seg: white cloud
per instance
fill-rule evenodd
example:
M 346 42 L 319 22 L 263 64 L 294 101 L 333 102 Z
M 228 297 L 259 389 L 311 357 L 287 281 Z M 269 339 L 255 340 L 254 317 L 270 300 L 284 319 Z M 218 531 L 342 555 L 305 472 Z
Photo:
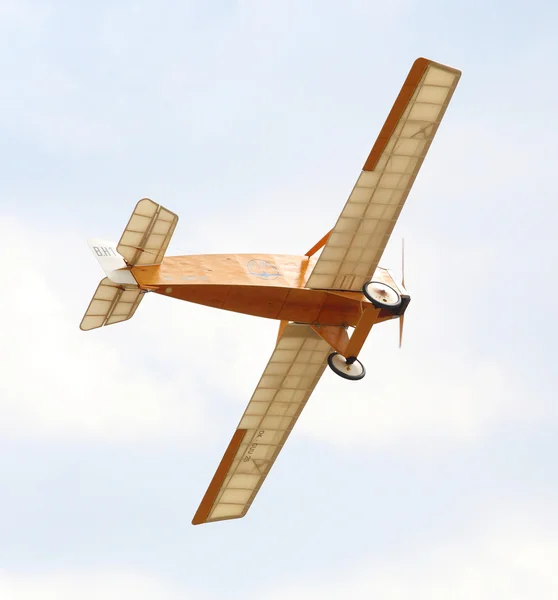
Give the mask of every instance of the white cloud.
M 12 257 L 2 265 L 9 292 L 0 296 L 0 309 L 6 318 L 0 354 L 5 375 L 0 381 L 0 428 L 7 437 L 55 436 L 103 439 L 171 438 L 198 439 L 200 435 L 220 438 L 235 427 L 273 348 L 277 327 L 275 322 L 228 313 L 156 296 L 147 296 L 131 322 L 84 334 L 77 327 L 101 273 L 82 241 L 66 231 L 49 232 L 49 238 L 33 229 L 25 230 L 17 220 L 0 221 L 2 255 Z M 404 351 L 397 351 L 397 323 L 391 323 L 375 328 L 360 357 L 369 371 L 362 382 L 346 382 L 327 370 L 297 428 L 296 433 L 347 446 L 442 438 L 464 441 L 477 438 L 506 422 L 547 417 L 545 406 L 531 399 L 528 413 L 521 404 L 522 380 L 497 361 L 483 360 L 481 365 L 458 339 L 447 349 L 431 336 L 420 318 L 429 289 L 420 289 L 409 311 Z M 426 260 L 437 273 L 435 252 Z
M 198 389 L 201 382 L 187 370 L 161 375 L 138 362 L 139 354 L 132 345 L 138 342 L 123 331 L 120 343 L 110 336 L 88 335 L 78 329 L 80 319 L 87 306 L 84 294 L 93 293 L 98 280 L 89 280 L 73 268 L 74 255 L 64 253 L 64 248 L 82 246 L 68 241 L 72 236 L 58 237 L 52 230 L 50 240 L 37 232 L 26 231 L 16 220 L 1 219 L 0 224 L 0 243 L 2 256 L 10 258 L 3 263 L 3 278 L 9 285 L 0 298 L 0 311 L 4 320 L 0 353 L 3 375 L 0 379 L 0 429 L 5 437 L 58 436 L 81 438 L 127 439 L 168 436 L 195 432 L 203 421 Z M 75 289 L 83 306 L 76 310 Z M 89 258 L 85 251 L 84 262 Z
M 362 382 L 350 383 L 339 379 L 327 372 L 327 379 L 322 381 L 314 399 L 301 420 L 299 431 L 318 438 L 345 444 L 374 444 L 408 442 L 420 438 L 441 438 L 465 441 L 477 438 L 502 422 L 518 416 L 516 395 L 503 369 L 497 365 L 475 366 L 473 362 L 464 363 L 459 359 L 453 364 L 452 356 L 442 358 L 438 353 L 433 361 L 430 344 L 421 353 L 419 349 L 411 356 L 397 353 L 389 349 L 380 352 L 377 344 L 373 350 L 369 348 L 359 357 L 369 367 L 367 377 Z M 384 337 L 384 344 L 395 345 L 395 341 Z
M 446 298 L 444 276 L 452 259 L 455 274 L 466 272 L 472 253 L 442 255 L 423 241 L 408 261 L 407 274 L 413 299 L 406 314 L 403 349 L 398 348 L 398 322 L 380 324 L 373 329 L 359 357 L 367 369 L 367 376 L 361 382 L 347 382 L 326 371 L 296 430 L 320 439 L 347 445 L 402 443 L 439 439 L 470 442 L 512 423 L 538 421 L 551 415 L 554 408 L 527 391 L 529 384 L 526 372 L 514 372 L 506 359 L 493 352 L 484 352 L 480 360 L 473 326 L 456 299 Z M 417 264 L 417 274 L 411 276 L 413 263 Z M 478 285 L 483 286 L 485 281 L 479 278 Z M 386 264 L 397 264 L 387 258 Z
M 0 17 L 5 25 L 6 22 L 14 22 L 18 24 L 28 24 L 36 19 L 39 12 L 36 7 L 31 7 L 29 3 L 22 0 L 0 0 Z
M 45 255 L 46 236 L 34 229 L 25 230 L 19 221 L 2 220 L 0 244 L 5 245 L 3 275 L 10 291 L 0 297 L 1 314 L 8 315 L 0 351 L 6 376 L 0 382 L 0 427 L 10 436 L 60 435 L 87 436 L 109 439 L 201 435 L 224 428 L 231 432 L 244 408 L 272 351 L 277 326 L 275 322 L 242 316 L 157 297 L 146 297 L 132 322 L 83 335 L 76 327 L 101 273 L 87 253 L 84 241 L 63 230 L 48 238 L 52 255 Z M 404 351 L 396 350 L 396 322 L 375 328 L 361 355 L 369 375 L 360 383 L 345 382 L 327 371 L 299 424 L 295 433 L 349 446 L 442 438 L 469 442 L 506 423 L 549 418 L 549 407 L 526 390 L 532 385 L 524 372 L 510 372 L 510 364 L 494 353 L 481 359 L 467 337 L 485 304 L 459 305 L 463 297 L 473 300 L 469 280 L 492 296 L 510 293 L 480 268 L 495 242 L 491 238 L 470 248 L 456 242 L 439 252 L 443 240 L 416 231 L 408 247 L 407 272 L 413 300 L 407 318 Z M 315 189 L 303 181 L 276 187 L 253 200 L 257 214 L 239 215 L 231 209 L 217 216 L 201 215 L 200 224 L 211 218 L 211 227 L 194 227 L 184 221 L 172 242 L 179 248 L 191 229 L 196 245 L 211 252 L 263 249 L 305 252 L 325 230 L 308 237 L 310 224 L 327 213 L 334 215 L 341 200 L 326 187 Z M 432 210 L 423 190 L 431 183 L 434 190 L 444 189 L 444 169 L 451 168 L 446 155 L 439 155 L 421 177 L 414 202 Z M 296 217 L 283 228 L 257 225 L 275 222 L 283 198 L 296 198 L 300 206 Z M 451 154 L 463 163 L 477 135 L 455 126 L 462 145 Z M 388 248 L 383 264 L 399 265 L 398 244 L 394 239 Z M 497 145 L 496 135 L 485 135 L 484 153 L 489 156 Z M 512 321 L 516 317 L 510 305 L 499 307 L 499 319 Z M 468 208 L 456 206 L 455 227 L 462 217 L 472 219 Z M 413 208 L 401 227 L 413 228 Z M 489 172 L 478 171 L 476 181 L 489 181 Z M 518 152 L 507 147 L 507 159 Z M 314 219 L 316 204 L 323 211 Z M 453 297 L 444 297 L 450 285 Z M 504 267 L 503 277 L 514 267 Z M 447 228 L 447 220 L 435 227 Z
M 394 559 L 374 556 L 340 572 L 315 574 L 300 582 L 284 585 L 263 597 L 269 600 L 288 598 L 292 600 L 331 600 L 351 598 L 378 598 L 393 600 L 471 600 L 492 600 L 499 597 L 508 600 L 524 600 L 530 598 L 549 600 L 558 597 L 558 544 L 555 536 L 540 530 L 526 529 L 521 531 L 513 527 L 503 531 L 480 534 L 476 537 L 405 553 Z
M 0 571 L 0 597 L 5 599 L 14 600 L 72 600 L 79 598 L 83 600 L 157 600 L 163 599 L 168 600 L 177 600 L 190 597 L 176 587 L 159 579 L 135 572 L 109 571 L 97 572 L 69 572 L 65 571 L 25 574 L 19 574 Z M 195 597 L 201 599 L 206 596 L 196 592 Z
M 535 526 L 527 526 L 521 515 L 517 515 L 503 528 L 489 527 L 450 541 L 411 546 L 396 552 L 389 547 L 380 555 L 375 554 L 346 561 L 351 565 L 311 572 L 294 580 L 284 576 L 270 580 L 257 580 L 256 589 L 250 589 L 249 579 L 239 588 L 227 589 L 224 581 L 222 589 L 207 585 L 194 590 L 185 582 L 128 570 L 62 570 L 35 572 L 0 571 L 0 597 L 12 600 L 68 600 L 78 598 L 85 600 L 125 600 L 129 599 L 140 600 L 196 598 L 245 597 L 258 597 L 264 600 L 297 599 L 343 600 L 347 598 L 380 598 L 388 600 L 462 600 L 525 599 L 550 600 L 558 597 L 558 545 L 554 532 Z

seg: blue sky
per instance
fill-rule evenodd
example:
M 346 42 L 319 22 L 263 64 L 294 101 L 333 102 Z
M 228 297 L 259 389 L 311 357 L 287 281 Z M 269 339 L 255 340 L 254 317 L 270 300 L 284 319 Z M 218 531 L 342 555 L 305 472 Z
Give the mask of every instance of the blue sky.
M 7 600 L 52 599 L 298 598 L 475 599 L 555 598 L 558 594 L 558 540 L 556 319 L 552 309 L 556 285 L 555 118 L 558 9 L 550 3 L 442 2 L 168 1 L 74 3 L 0 0 L 0 131 L 0 244 L 5 290 L 0 299 L 4 319 L 0 349 L 0 597 Z M 130 322 L 86 334 L 77 327 L 102 273 L 84 242 L 90 236 L 118 239 L 136 201 L 147 195 L 181 216 L 168 254 L 231 252 L 303 253 L 333 225 L 410 67 L 419 55 L 463 69 L 463 76 L 381 264 L 399 270 L 400 237 L 406 238 L 406 281 L 413 297 L 407 316 L 403 351 L 397 348 L 397 323 L 375 328 L 361 356 L 369 374 L 359 383 L 342 381 L 327 370 L 246 519 L 197 527 L 189 523 L 274 346 L 276 323 L 149 296 Z

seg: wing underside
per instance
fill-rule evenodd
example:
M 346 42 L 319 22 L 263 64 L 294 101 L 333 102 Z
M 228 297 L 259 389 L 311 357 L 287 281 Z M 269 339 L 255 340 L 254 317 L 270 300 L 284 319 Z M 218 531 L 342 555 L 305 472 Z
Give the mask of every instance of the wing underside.
M 420 57 L 414 64 L 388 117 L 341 214 L 306 284 L 310 288 L 360 291 L 365 282 L 372 278 L 414 181 L 422 164 L 461 75 L 460 71 Z
M 245 515 L 289 435 L 325 368 L 330 347 L 310 326 L 298 324 L 287 324 L 282 334 L 208 489 L 192 521 L 195 525 L 208 522 L 239 518 Z

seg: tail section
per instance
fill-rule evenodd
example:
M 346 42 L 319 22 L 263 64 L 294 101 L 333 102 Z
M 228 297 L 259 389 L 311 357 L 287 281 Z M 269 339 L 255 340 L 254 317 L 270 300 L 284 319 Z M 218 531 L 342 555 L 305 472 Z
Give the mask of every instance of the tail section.
M 80 324 L 80 329 L 85 331 L 120 322 L 130 319 L 135 312 L 144 295 L 138 286 L 127 289 L 120 285 L 112 281 L 107 277 L 102 280 L 99 285 Z
M 123 256 L 129 266 L 145 265 L 156 265 L 161 263 L 166 251 L 178 220 L 178 216 L 149 199 L 145 198 L 138 202 L 117 247 L 118 252 Z
M 135 280 L 128 268 L 126 261 L 118 252 L 116 243 L 96 238 L 88 239 L 88 244 L 104 271 L 108 279 L 116 284 L 131 285 L 137 285 Z
M 81 330 L 89 330 L 127 320 L 132 317 L 143 296 L 143 291 L 139 287 L 129 268 L 138 265 L 156 265 L 161 263 L 177 223 L 178 216 L 149 199 L 142 199 L 138 203 L 118 244 L 97 238 L 88 240 L 89 246 L 106 274 L 106 278 L 101 281 L 80 324 Z

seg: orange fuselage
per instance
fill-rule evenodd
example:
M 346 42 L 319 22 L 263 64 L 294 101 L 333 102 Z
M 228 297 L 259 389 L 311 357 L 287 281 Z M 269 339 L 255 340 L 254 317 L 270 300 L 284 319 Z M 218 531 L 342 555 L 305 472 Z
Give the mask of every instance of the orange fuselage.
M 304 288 L 305 284 L 317 260 L 306 256 L 252 254 L 167 256 L 159 266 L 135 266 L 131 270 L 140 287 L 154 291 L 163 295 L 204 305 L 256 316 L 288 321 L 326 325 L 356 326 L 364 309 L 371 304 L 361 292 L 326 291 Z M 384 269 L 378 269 L 378 277 L 392 279 Z

